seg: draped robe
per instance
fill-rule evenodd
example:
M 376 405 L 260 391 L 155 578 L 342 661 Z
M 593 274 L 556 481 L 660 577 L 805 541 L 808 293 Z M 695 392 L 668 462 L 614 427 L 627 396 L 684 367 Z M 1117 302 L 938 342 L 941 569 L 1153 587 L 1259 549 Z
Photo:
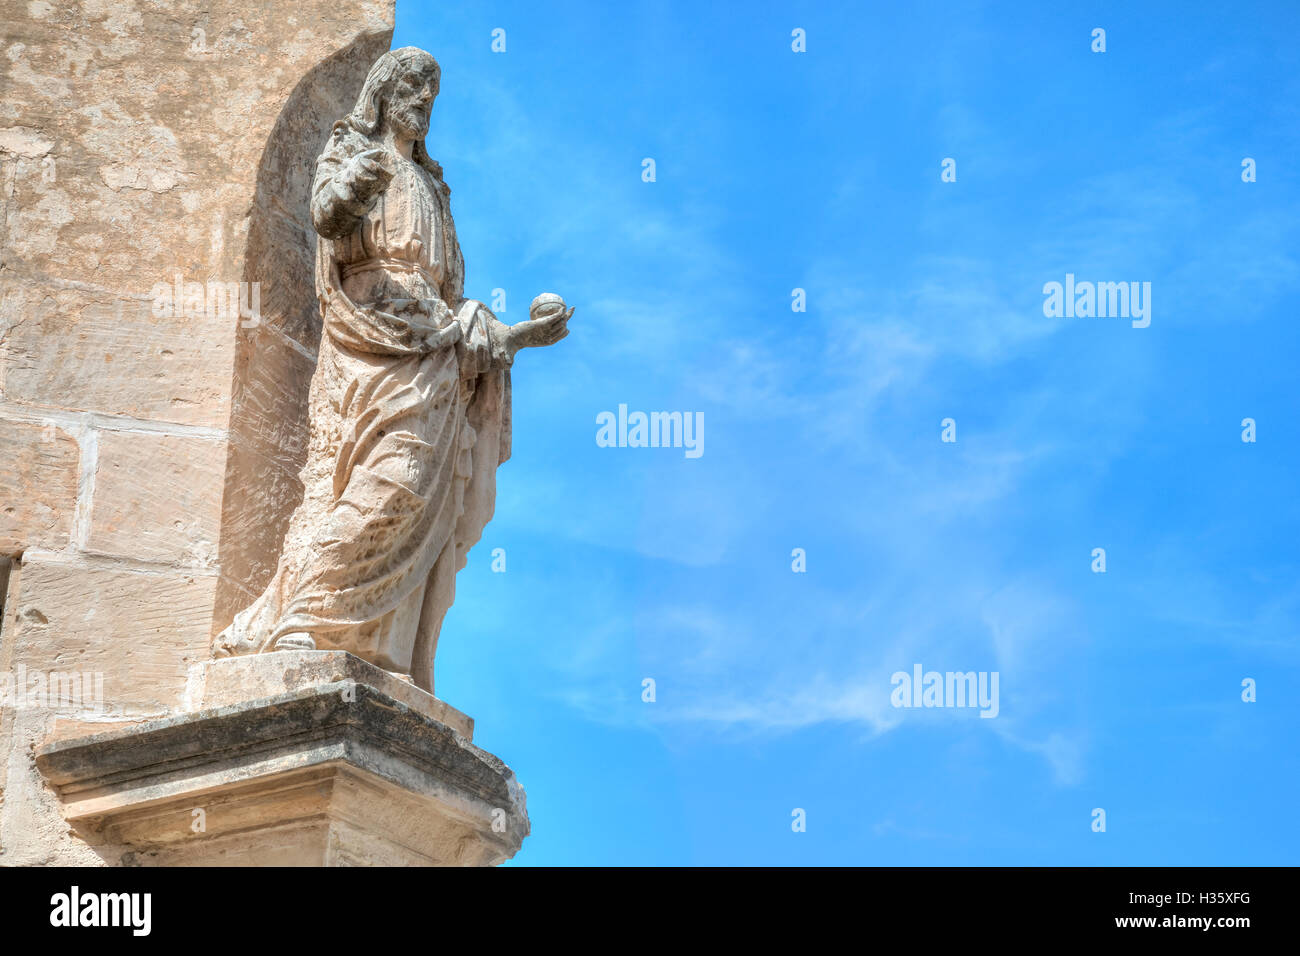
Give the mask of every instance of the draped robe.
M 215 639 L 217 656 L 270 651 L 281 637 L 309 635 L 319 649 L 344 649 L 433 690 L 433 658 L 443 618 L 454 598 L 454 580 L 494 509 L 496 468 L 510 453 L 510 356 L 503 345 L 506 327 L 480 302 L 463 298 L 464 266 L 440 169 L 420 148 L 415 162 L 398 156 L 393 180 L 362 215 L 353 193 L 358 167 L 354 157 L 378 144 L 343 120 L 317 163 L 312 205 L 314 223 L 357 222 L 349 234 L 318 239 L 316 285 L 323 316 L 323 332 L 309 399 L 310 445 L 302 473 L 304 500 L 291 518 L 277 570 L 261 596 Z

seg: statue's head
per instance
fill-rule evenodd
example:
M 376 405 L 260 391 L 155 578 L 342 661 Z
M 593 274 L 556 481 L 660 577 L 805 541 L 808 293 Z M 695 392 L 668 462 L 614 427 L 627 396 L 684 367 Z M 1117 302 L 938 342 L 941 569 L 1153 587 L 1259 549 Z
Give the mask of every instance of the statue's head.
M 428 132 L 430 112 L 440 86 L 440 68 L 431 54 L 414 47 L 406 47 L 383 54 L 372 66 L 349 120 L 352 126 L 368 135 L 376 135 L 389 125 L 400 135 L 421 142 Z

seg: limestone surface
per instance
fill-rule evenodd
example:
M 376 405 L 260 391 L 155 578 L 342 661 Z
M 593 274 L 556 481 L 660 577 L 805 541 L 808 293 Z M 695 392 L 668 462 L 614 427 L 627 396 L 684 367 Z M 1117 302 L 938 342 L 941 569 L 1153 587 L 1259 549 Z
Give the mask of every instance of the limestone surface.
M 190 667 L 209 658 L 211 639 L 269 579 L 289 515 L 303 494 L 297 476 L 305 455 L 305 407 L 320 323 L 312 279 L 316 240 L 310 224 L 311 167 L 334 122 L 350 108 L 372 62 L 392 44 L 393 0 L 308 0 L 288 5 L 229 0 L 69 0 L 59 3 L 0 0 L 0 675 L 70 674 L 102 678 L 103 708 L 0 705 L 0 865 L 103 862 L 63 821 L 59 802 L 34 767 L 33 747 L 60 735 L 178 714 Z M 243 318 L 206 295 L 209 285 L 259 290 L 260 319 Z M 178 280 L 203 292 L 196 302 L 158 303 L 154 292 Z

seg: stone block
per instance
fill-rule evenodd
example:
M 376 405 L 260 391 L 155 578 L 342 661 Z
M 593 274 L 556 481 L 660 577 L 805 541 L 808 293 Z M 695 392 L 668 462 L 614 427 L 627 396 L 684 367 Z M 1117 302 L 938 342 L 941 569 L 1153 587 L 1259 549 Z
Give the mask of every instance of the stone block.
M 76 438 L 60 427 L 0 419 L 0 554 L 13 554 L 29 548 L 63 549 L 70 540 L 78 493 L 80 453 Z
M 222 487 L 226 464 L 227 442 L 212 439 L 131 432 L 99 431 L 87 551 L 203 568 L 215 566 L 221 519 Z
M 226 428 L 230 412 L 229 398 L 237 319 L 191 315 L 158 318 L 153 315 L 150 301 L 115 299 L 108 295 L 76 289 L 33 288 L 8 292 L 0 319 L 0 337 L 6 338 L 1 383 L 5 399 L 25 406 L 94 412 L 187 425 Z
M 22 662 L 29 671 L 102 673 L 106 708 L 111 713 L 163 712 L 179 705 L 185 686 L 189 666 L 208 658 L 215 576 L 181 571 L 146 572 L 119 568 L 92 567 L 34 557 L 22 561 L 20 586 L 12 618 L 16 631 L 4 641 L 11 654 L 10 667 Z

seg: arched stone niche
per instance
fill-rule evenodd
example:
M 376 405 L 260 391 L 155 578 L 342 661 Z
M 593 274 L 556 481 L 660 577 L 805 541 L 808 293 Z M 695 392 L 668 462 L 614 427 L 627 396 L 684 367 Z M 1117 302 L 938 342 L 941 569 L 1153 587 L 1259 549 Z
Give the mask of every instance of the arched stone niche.
M 211 631 L 216 634 L 263 589 L 275 571 L 287 523 L 304 492 L 298 474 L 305 458 L 308 436 L 306 416 L 308 391 L 320 335 L 320 313 L 314 287 L 316 240 L 309 214 L 310 188 L 316 160 L 335 122 L 350 112 L 370 65 L 390 47 L 391 31 L 360 35 L 353 43 L 318 64 L 300 80 L 284 106 L 267 141 L 249 211 L 247 243 L 242 280 L 260 294 L 260 320 L 241 320 L 235 352 L 218 560 L 220 570 Z

